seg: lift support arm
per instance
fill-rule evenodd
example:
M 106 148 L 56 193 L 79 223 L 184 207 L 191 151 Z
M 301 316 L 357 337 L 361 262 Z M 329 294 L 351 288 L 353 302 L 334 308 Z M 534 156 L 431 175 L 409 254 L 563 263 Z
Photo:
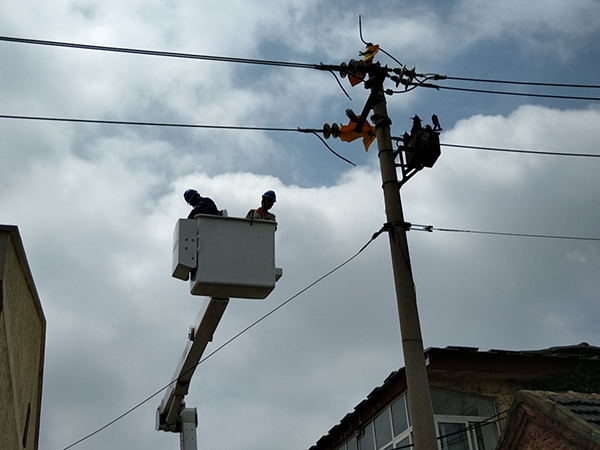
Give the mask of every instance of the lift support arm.
M 164 431 L 181 432 L 181 426 L 180 417 L 184 406 L 183 399 L 188 392 L 191 379 L 208 343 L 210 342 L 228 304 L 229 299 L 208 298 L 204 303 L 199 313 L 182 357 L 173 376 L 173 382 L 166 391 L 156 414 L 156 429 Z

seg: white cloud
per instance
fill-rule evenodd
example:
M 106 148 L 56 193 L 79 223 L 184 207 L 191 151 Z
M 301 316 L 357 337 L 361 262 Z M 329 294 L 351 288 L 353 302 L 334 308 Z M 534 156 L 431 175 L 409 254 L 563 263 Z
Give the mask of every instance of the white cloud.
M 359 165 L 355 169 L 336 158 L 313 136 L 294 133 L 89 125 L 0 119 L 0 222 L 18 225 L 48 321 L 41 447 L 62 448 L 109 422 L 169 382 L 202 299 L 191 297 L 186 283 L 170 278 L 172 227 L 190 211 L 181 194 L 192 186 L 235 216 L 244 216 L 267 188 L 277 191 L 277 262 L 285 274 L 266 301 L 232 301 L 207 352 L 212 350 L 357 252 L 386 221 L 375 145 L 367 154 L 359 142 L 348 144 L 330 138 L 330 146 Z M 595 3 L 517 2 L 392 3 L 371 5 L 290 1 L 212 4 L 201 2 L 53 2 L 36 5 L 9 0 L 0 21 L 8 35 L 105 45 L 287 61 L 337 63 L 359 55 L 358 14 L 363 14 L 363 34 L 408 64 L 429 65 L 434 69 L 496 78 L 499 66 L 514 79 L 529 76 L 556 81 L 593 75 L 597 28 L 593 27 Z M 205 447 L 242 446 L 249 448 L 310 447 L 392 371 L 403 365 L 387 235 L 381 234 L 358 257 L 230 344 L 198 368 L 187 403 L 199 407 L 201 443 Z M 354 100 L 348 101 L 329 73 L 52 48 L 0 42 L 2 113 L 243 126 L 314 127 L 344 120 L 345 107 L 360 111 L 369 92 L 343 84 Z M 409 240 L 425 344 L 524 349 L 597 341 L 598 244 L 587 242 L 489 236 L 464 233 L 409 231 Z M 596 158 L 525 155 L 446 148 L 435 166 L 418 174 L 401 189 L 406 220 L 440 228 L 597 237 L 598 211 Z M 395 136 L 403 134 L 415 112 L 424 117 L 436 111 L 445 129 L 440 139 L 446 143 L 560 152 L 597 153 L 599 109 L 556 101 L 534 105 L 474 96 L 443 96 L 420 90 L 388 98 Z M 107 430 L 80 444 L 81 448 L 140 447 L 155 449 L 176 446 L 178 437 L 154 431 L 154 416 L 161 394 Z M 524 44 L 517 53 L 512 46 L 518 36 Z

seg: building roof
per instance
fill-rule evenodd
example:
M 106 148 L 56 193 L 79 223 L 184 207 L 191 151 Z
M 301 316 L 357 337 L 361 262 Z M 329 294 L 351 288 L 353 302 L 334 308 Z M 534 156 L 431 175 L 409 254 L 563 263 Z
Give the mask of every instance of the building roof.
M 562 406 L 588 423 L 600 430 L 600 394 L 596 394 L 576 393 L 571 391 L 566 393 L 551 393 L 547 395 L 547 398 Z
M 547 377 L 555 377 L 565 373 L 573 373 L 580 369 L 582 363 L 591 363 L 600 370 L 600 347 L 596 347 L 584 342 L 576 345 L 554 347 L 538 350 L 525 350 L 517 351 L 492 349 L 488 351 L 480 351 L 475 347 L 450 346 L 445 348 L 429 348 L 425 350 L 427 369 L 430 380 L 455 375 L 463 376 L 467 373 L 476 373 L 480 376 L 499 376 L 522 381 Z M 311 450 L 334 448 L 337 443 L 341 443 L 374 417 L 378 412 L 406 390 L 406 381 L 404 367 L 389 374 L 381 386 L 376 387 L 373 391 L 324 436 L 320 438 Z

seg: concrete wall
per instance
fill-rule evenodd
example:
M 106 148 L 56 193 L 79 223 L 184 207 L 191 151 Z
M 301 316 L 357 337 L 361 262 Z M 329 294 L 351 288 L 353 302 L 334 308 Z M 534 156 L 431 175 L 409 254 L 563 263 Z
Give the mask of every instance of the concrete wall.
M 38 449 L 45 338 L 46 322 L 29 268 L 17 227 L 0 225 L 0 449 L 5 450 Z
M 527 383 L 536 379 L 533 377 L 509 377 L 490 373 L 486 374 L 465 371 L 458 373 L 450 371 L 438 371 L 429 375 L 430 387 L 445 390 L 484 397 L 493 398 L 497 401 L 498 412 L 508 411 L 513 402 L 514 396 L 516 392 L 526 387 Z

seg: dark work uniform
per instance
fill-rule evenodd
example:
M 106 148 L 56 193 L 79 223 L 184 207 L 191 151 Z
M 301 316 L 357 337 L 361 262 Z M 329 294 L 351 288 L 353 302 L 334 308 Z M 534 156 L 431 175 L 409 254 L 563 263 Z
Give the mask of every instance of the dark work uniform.
M 213 200 L 207 197 L 202 197 L 200 201 L 192 210 L 188 216 L 188 219 L 192 219 L 198 214 L 222 215 L 221 214 Z

